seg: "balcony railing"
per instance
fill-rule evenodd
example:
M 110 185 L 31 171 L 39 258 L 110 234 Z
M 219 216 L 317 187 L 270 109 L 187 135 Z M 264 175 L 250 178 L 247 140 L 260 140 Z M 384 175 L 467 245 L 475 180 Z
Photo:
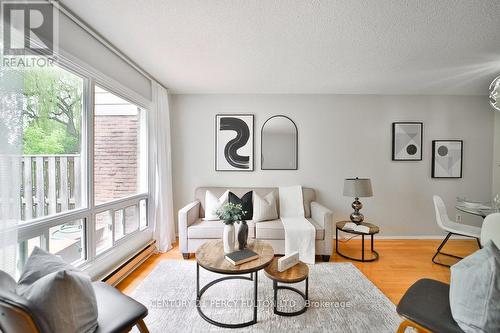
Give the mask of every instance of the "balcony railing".
M 74 263 L 87 259 L 88 234 L 92 233 L 93 257 L 103 253 L 127 237 L 147 227 L 147 193 L 134 194 L 110 200 L 93 207 L 87 207 L 86 197 L 82 197 L 85 177 L 81 174 L 84 169 L 80 154 L 70 155 L 25 155 L 15 158 L 16 167 L 20 167 L 22 176 L 20 196 L 21 224 L 20 228 L 24 228 L 19 239 L 19 270 L 23 265 L 34 246 L 39 246 L 53 253 L 61 256 L 64 260 Z M 89 218 L 93 220 L 93 229 L 87 229 Z M 11 200 L 19 200 L 18 196 Z M 136 184 L 134 178 L 130 180 Z M 100 186 L 107 185 L 100 182 Z M 65 212 L 69 214 L 56 214 Z M 116 185 L 121 186 L 122 182 Z M 90 210 L 84 212 L 86 208 Z
M 28 220 L 70 210 L 76 207 L 80 207 L 82 202 L 81 170 L 80 155 L 71 154 L 73 155 L 23 155 L 22 160 L 21 208 L 21 220 Z

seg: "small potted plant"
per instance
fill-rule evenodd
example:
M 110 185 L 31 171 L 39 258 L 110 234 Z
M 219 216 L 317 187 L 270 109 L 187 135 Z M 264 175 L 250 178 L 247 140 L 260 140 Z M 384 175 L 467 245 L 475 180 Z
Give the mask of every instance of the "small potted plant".
M 242 205 L 240 204 L 226 203 L 220 208 L 216 211 L 216 214 L 219 218 L 225 225 L 223 235 L 224 253 L 230 253 L 234 251 L 235 243 L 235 230 L 234 223 L 238 223 L 243 220 L 245 213 L 242 209 Z

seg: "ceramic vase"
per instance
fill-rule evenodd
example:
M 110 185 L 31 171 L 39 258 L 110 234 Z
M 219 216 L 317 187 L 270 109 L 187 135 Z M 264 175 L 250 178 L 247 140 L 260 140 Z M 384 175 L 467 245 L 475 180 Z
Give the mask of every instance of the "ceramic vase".
M 246 222 L 247 221 L 241 221 L 241 224 L 240 224 L 237 237 L 238 241 L 238 246 L 239 250 L 243 250 L 247 246 L 248 232 L 248 226 Z
M 235 244 L 235 228 L 233 224 L 227 224 L 224 226 L 223 237 L 223 241 L 224 253 L 228 254 L 234 252 Z

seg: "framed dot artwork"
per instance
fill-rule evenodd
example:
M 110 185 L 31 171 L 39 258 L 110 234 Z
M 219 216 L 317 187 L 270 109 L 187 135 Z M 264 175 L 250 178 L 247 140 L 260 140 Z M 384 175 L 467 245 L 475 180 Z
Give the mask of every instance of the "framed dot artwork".
M 423 128 L 423 122 L 396 122 L 392 124 L 392 161 L 422 161 Z
M 434 140 L 432 143 L 432 178 L 462 178 L 463 154 L 463 140 Z

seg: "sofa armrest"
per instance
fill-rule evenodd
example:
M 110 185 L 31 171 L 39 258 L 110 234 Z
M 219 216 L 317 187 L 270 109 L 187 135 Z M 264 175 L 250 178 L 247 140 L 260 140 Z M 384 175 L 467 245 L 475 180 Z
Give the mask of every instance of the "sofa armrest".
M 187 228 L 196 221 L 199 217 L 200 205 L 200 201 L 196 200 L 196 201 L 190 203 L 184 207 L 179 210 L 178 215 L 178 226 L 179 242 L 179 246 L 181 253 L 188 253 L 187 234 Z
M 333 248 L 333 212 L 327 208 L 316 202 L 311 202 L 311 218 L 317 223 L 323 227 L 325 232 L 324 239 L 326 242 L 326 249 L 330 250 L 330 253 Z
M 313 220 L 319 224 L 325 229 L 329 228 L 332 229 L 332 218 L 333 212 L 324 206 L 316 202 L 311 202 L 311 216 Z

